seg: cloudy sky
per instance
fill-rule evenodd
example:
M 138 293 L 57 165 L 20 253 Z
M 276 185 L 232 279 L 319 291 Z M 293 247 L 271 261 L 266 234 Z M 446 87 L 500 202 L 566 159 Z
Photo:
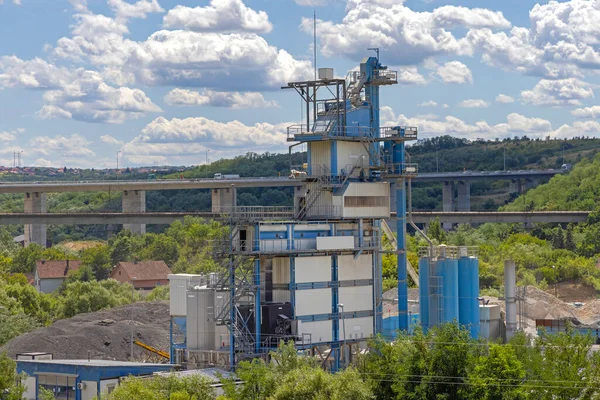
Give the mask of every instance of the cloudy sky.
M 0 164 L 11 165 L 14 151 L 22 151 L 25 165 L 50 166 L 115 167 L 118 150 L 122 166 L 204 164 L 207 150 L 211 160 L 245 153 L 286 150 L 285 127 L 301 120 L 300 98 L 294 93 L 278 89 L 287 82 L 312 77 L 312 14 L 317 9 L 318 67 L 334 67 L 337 76 L 343 76 L 369 54 L 368 47 L 381 47 L 381 62 L 399 71 L 400 85 L 384 88 L 382 95 L 382 124 L 418 125 L 421 138 L 448 134 L 469 139 L 514 136 L 544 137 L 599 136 L 600 108 L 594 94 L 600 91 L 600 0 L 549 1 L 511 0 L 495 1 L 461 0 L 138 0 L 0 0 L 0 127 Z

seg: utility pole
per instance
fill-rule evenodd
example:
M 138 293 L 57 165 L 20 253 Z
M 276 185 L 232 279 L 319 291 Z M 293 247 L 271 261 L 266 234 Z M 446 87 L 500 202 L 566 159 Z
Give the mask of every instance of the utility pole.
M 503 159 L 503 163 L 504 165 L 503 170 L 506 171 L 506 144 L 504 144 L 503 147 L 504 151 L 503 152 L 504 154 Z
M 134 294 L 135 288 L 134 283 L 137 278 L 132 276 L 131 281 L 132 288 L 131 297 L 132 295 L 131 300 L 132 300 L 131 305 L 131 313 L 130 334 L 130 361 L 133 361 L 133 348 L 134 346 L 133 339 L 134 311 Z
M 118 150 L 116 153 L 116 179 L 118 179 L 119 165 L 119 156 L 121 152 L 121 150 Z
M 206 165 L 208 165 L 208 160 L 209 162 L 208 156 L 208 152 L 211 150 L 207 149 L 206 152 Z
M 439 173 L 439 164 L 438 151 L 438 147 L 436 147 L 436 173 Z
M 564 153 L 565 147 L 564 143 L 563 142 L 562 149 L 562 165 L 566 164 L 565 163 Z

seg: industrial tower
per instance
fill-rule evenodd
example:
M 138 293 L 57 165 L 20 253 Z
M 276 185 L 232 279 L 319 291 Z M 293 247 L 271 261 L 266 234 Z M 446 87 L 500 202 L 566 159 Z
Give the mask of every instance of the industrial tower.
M 283 89 L 294 89 L 303 99 L 306 120 L 302 124 L 288 127 L 288 140 L 292 145 L 307 144 L 307 171 L 294 190 L 294 210 L 253 207 L 237 207 L 230 215 L 230 231 L 227 243 L 214 244 L 215 256 L 228 260 L 220 273 L 214 274 L 202 285 L 189 283 L 190 278 L 182 277 L 185 295 L 174 294 L 172 280 L 172 315 L 187 315 L 186 335 L 188 355 L 198 365 L 222 364 L 228 353 L 228 366 L 233 367 L 242 359 L 260 356 L 275 348 L 281 340 L 293 340 L 297 348 L 320 358 L 325 366 L 335 370 L 350 362 L 352 355 L 365 346 L 367 338 L 382 331 L 381 221 L 390 218 L 390 198 L 395 199 L 397 213 L 398 297 L 399 329 L 408 330 L 407 268 L 405 231 L 406 217 L 406 180 L 417 173 L 416 165 L 405 163 L 405 141 L 417 139 L 417 129 L 404 127 L 380 127 L 379 108 L 379 87 L 397 84 L 397 73 L 382 66 L 377 57 L 368 57 L 344 79 L 334 78 L 333 69 L 319 69 L 319 80 L 288 83 Z

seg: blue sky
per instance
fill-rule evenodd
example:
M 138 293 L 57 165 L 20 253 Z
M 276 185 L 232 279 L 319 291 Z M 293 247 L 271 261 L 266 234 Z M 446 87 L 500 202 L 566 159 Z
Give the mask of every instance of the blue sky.
M 600 1 L 581 0 L 540 2 L 521 0 L 482 2 L 478 0 L 201 0 L 0 0 L 0 103 L 0 165 L 11 165 L 13 152 L 22 151 L 25 165 L 50 166 L 115 167 L 117 151 L 121 151 L 121 165 L 133 166 L 158 164 L 187 165 L 204 163 L 207 149 L 212 160 L 249 152 L 286 151 L 285 128 L 301 119 L 300 100 L 294 93 L 277 89 L 286 82 L 312 77 L 312 15 L 315 8 L 318 22 L 318 67 L 333 67 L 338 77 L 357 66 L 369 47 L 381 47 L 381 62 L 399 71 L 400 84 L 382 89 L 382 124 L 418 126 L 420 138 L 446 134 L 469 139 L 513 136 L 546 137 L 598 136 L 600 109 L 595 97 L 600 81 Z

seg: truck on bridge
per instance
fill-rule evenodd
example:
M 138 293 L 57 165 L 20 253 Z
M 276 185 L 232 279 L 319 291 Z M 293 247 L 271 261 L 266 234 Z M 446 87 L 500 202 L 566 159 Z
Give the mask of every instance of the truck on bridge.
M 224 179 L 239 179 L 241 175 L 237 174 L 229 174 L 215 173 L 214 178 L 215 179 L 219 180 Z

